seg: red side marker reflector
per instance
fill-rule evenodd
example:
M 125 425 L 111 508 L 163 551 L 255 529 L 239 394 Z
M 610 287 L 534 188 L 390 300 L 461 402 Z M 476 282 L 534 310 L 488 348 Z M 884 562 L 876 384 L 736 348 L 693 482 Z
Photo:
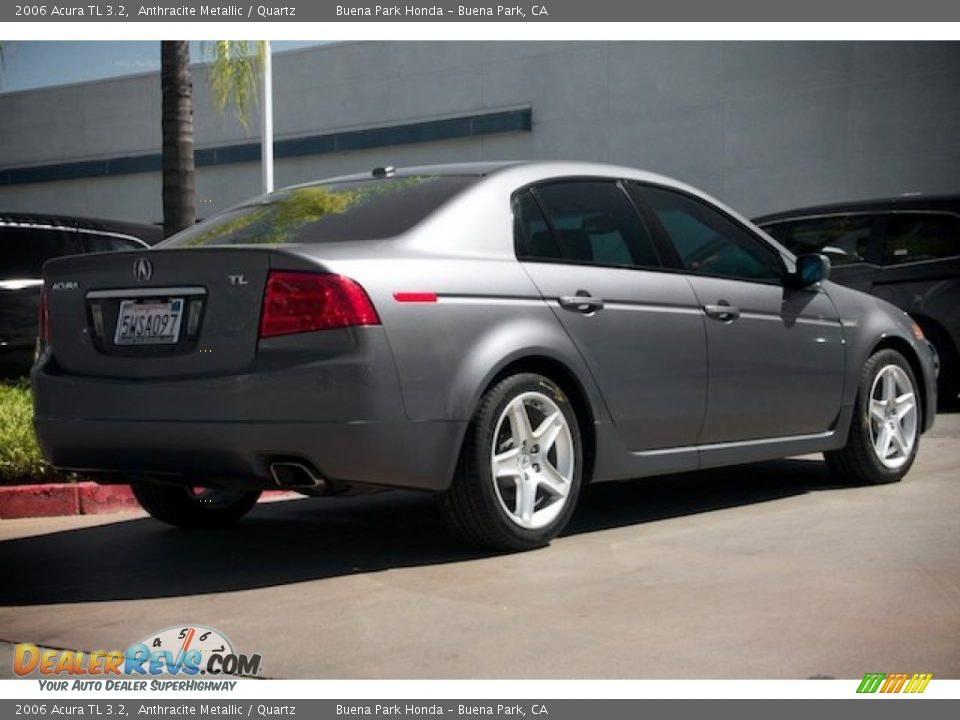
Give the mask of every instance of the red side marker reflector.
M 421 292 L 396 292 L 392 295 L 397 302 L 420 303 L 432 303 L 437 302 L 437 293 Z

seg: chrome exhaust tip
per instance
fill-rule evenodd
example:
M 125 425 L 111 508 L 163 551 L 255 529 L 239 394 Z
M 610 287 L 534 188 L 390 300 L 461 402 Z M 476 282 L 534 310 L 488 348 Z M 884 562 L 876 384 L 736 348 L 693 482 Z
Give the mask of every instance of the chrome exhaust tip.
M 270 473 L 276 485 L 281 488 L 321 488 L 325 486 L 325 480 L 308 464 L 290 460 L 272 462 L 269 467 Z

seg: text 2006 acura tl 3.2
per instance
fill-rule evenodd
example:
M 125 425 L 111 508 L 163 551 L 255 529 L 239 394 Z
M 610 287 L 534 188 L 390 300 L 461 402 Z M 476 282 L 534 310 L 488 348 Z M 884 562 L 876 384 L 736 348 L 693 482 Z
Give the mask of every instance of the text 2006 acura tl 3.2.
M 146 252 L 55 259 L 45 266 L 41 351 L 33 372 L 38 437 L 51 464 L 109 481 L 132 482 L 138 500 L 156 518 L 180 526 L 205 526 L 234 521 L 251 509 L 261 489 L 278 486 L 331 495 L 371 486 L 413 488 L 435 492 L 444 515 L 468 540 L 507 550 L 544 545 L 567 524 L 583 483 L 639 477 L 822 451 L 835 473 L 858 483 L 900 480 L 915 459 L 919 436 L 935 420 L 935 359 L 919 328 L 900 309 L 826 280 L 829 262 L 820 254 L 796 258 L 738 215 L 692 188 L 660 176 L 620 167 L 575 163 L 452 165 L 368 173 L 280 190 L 226 211 Z

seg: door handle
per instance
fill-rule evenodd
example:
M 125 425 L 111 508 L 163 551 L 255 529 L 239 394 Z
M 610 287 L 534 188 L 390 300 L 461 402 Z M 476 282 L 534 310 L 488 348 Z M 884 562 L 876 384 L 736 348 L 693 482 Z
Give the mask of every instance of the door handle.
M 740 309 L 721 300 L 718 304 L 708 304 L 703 307 L 705 314 L 710 318 L 726 322 L 730 322 L 736 319 L 740 316 Z
M 579 291 L 577 295 L 571 296 L 562 296 L 558 298 L 559 305 L 565 309 L 582 313 L 587 314 L 603 309 L 604 303 L 602 299 L 590 295 L 583 291 Z

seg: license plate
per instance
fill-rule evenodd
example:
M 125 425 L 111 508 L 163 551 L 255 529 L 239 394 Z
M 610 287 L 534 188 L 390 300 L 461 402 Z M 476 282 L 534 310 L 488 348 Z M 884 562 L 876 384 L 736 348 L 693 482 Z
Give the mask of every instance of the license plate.
M 183 312 L 184 298 L 175 298 L 163 301 L 126 299 L 121 301 L 114 341 L 115 345 L 149 345 L 174 344 L 178 343 Z

